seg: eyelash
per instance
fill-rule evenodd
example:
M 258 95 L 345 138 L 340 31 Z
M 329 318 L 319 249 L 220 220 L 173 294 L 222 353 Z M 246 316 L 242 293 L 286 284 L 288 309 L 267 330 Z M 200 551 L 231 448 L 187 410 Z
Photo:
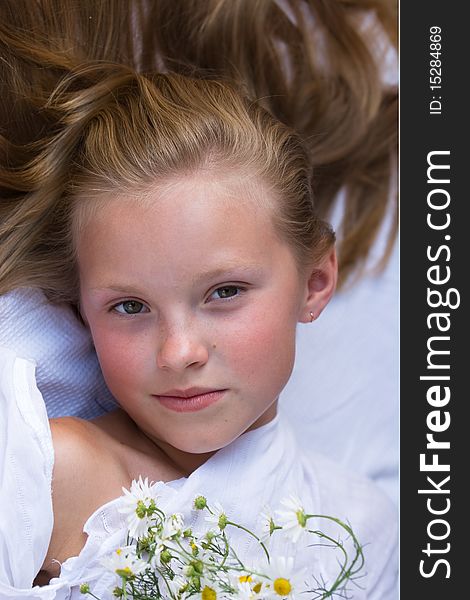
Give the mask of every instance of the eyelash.
M 209 300 L 210 299 L 212 295 L 221 290 L 226 289 L 233 289 L 238 290 L 239 293 L 233 296 L 231 296 L 227 298 L 217 298 L 217 300 L 221 300 L 222 302 L 226 302 L 236 300 L 234 299 L 238 298 L 246 292 L 246 288 L 243 287 L 239 285 L 231 284 L 230 285 L 226 285 L 220 286 L 213 290 L 209 296 Z
M 111 311 L 121 316 L 126 317 L 124 316 L 131 317 L 136 316 L 150 311 L 147 308 L 144 303 L 137 300 L 128 299 L 115 304 L 111 307 Z M 134 313 L 128 313 L 124 311 L 119 311 L 118 308 L 119 307 L 129 303 L 133 303 L 141 305 L 142 309 L 147 309 L 147 310 Z
M 132 317 L 149 312 L 148 308 L 147 308 L 143 302 L 137 300 L 127 299 L 113 305 L 110 310 L 120 316 L 126 317 Z M 239 291 L 236 295 L 225 298 L 218 298 L 215 300 L 219 300 L 225 303 L 226 302 L 232 301 L 238 298 L 246 292 L 246 288 L 238 285 L 224 285 L 218 287 L 210 294 L 208 300 L 205 302 L 207 303 L 212 301 L 210 299 L 212 295 L 221 290 L 233 289 Z M 118 310 L 118 306 L 119 307 L 124 305 L 128 303 L 133 303 L 141 305 L 142 309 L 138 312 L 130 313 L 123 311 Z

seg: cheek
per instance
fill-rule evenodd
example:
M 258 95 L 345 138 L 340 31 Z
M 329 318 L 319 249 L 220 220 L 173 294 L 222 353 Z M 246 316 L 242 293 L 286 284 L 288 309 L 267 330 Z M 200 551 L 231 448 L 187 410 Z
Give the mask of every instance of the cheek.
M 272 382 L 273 386 L 284 385 L 289 377 L 292 369 L 295 353 L 295 342 L 296 320 L 294 314 L 289 311 L 278 310 L 279 306 L 264 306 L 248 313 L 243 322 L 238 324 L 236 330 L 230 332 L 227 336 L 226 356 L 230 361 L 236 371 L 252 384 L 268 385 Z
M 124 389 L 131 387 L 135 387 L 144 370 L 143 368 L 145 363 L 143 349 L 126 335 L 108 328 L 101 328 L 97 325 L 90 323 L 90 327 L 98 358 L 106 383 L 113 394 L 118 400 Z

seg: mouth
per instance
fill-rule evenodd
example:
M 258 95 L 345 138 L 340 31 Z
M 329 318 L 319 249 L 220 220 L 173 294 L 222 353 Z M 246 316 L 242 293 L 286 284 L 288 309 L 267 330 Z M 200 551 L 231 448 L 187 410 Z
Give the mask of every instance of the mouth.
M 206 408 L 220 400 L 224 395 L 227 389 L 215 390 L 208 390 L 192 388 L 188 390 L 173 390 L 162 395 L 152 395 L 164 407 L 175 412 L 195 412 Z

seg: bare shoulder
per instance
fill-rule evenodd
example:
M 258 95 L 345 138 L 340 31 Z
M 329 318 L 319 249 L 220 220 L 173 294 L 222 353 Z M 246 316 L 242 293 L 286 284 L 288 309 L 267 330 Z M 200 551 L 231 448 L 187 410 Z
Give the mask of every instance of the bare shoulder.
M 94 482 L 98 474 L 96 470 L 101 471 L 104 466 L 112 469 L 112 453 L 108 451 L 106 441 L 100 430 L 92 423 L 74 417 L 57 418 L 50 421 L 54 449 L 53 496 L 68 497 L 74 498 L 74 502 L 82 504 L 89 494 L 89 484 Z
M 55 458 L 52 481 L 52 494 L 54 518 L 54 526 L 49 549 L 37 582 L 47 582 L 59 573 L 58 565 L 70 557 L 78 555 L 86 542 L 86 535 L 83 530 L 87 520 L 98 508 L 122 494 L 122 487 L 128 488 L 132 479 L 136 479 L 141 473 L 155 481 L 176 479 L 181 476 L 172 465 L 168 465 L 159 451 L 138 429 L 123 411 L 117 410 L 91 421 L 71 417 L 50 419 Z
M 69 467 L 76 463 L 77 468 L 83 468 L 85 462 L 87 458 L 91 459 L 93 455 L 93 450 L 100 442 L 96 435 L 96 427 L 90 422 L 74 417 L 62 417 L 60 418 L 50 419 L 50 424 L 55 454 L 55 477 L 59 474 L 66 476 L 69 472 Z M 61 473 L 63 466 L 68 466 L 64 473 Z
M 52 487 L 53 491 L 54 511 L 56 516 L 56 504 L 59 509 L 62 504 L 68 507 L 74 506 L 74 512 L 91 514 L 98 506 L 112 498 L 114 493 L 120 494 L 120 484 L 124 478 L 123 471 L 123 466 L 115 451 L 112 438 L 98 426 L 92 422 L 72 417 L 66 417 L 50 420 L 54 449 L 54 466 Z
M 122 482 L 125 478 L 121 464 L 115 454 L 106 434 L 93 423 L 76 418 L 68 417 L 50 420 L 54 451 L 54 465 L 52 483 L 52 494 L 54 518 L 54 527 L 49 549 L 43 568 L 50 576 L 56 576 L 57 561 L 61 562 L 79 553 L 87 539 L 82 529 L 88 518 L 99 506 L 120 495 Z

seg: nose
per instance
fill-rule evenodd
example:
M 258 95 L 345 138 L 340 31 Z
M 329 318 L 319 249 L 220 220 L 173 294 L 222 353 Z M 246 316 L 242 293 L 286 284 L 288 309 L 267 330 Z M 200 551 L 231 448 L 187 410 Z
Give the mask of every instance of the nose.
M 197 333 L 187 326 L 178 328 L 178 330 L 167 331 L 165 338 L 157 353 L 157 364 L 159 368 L 177 371 L 181 371 L 189 367 L 200 367 L 207 363 L 209 355 L 207 346 Z

